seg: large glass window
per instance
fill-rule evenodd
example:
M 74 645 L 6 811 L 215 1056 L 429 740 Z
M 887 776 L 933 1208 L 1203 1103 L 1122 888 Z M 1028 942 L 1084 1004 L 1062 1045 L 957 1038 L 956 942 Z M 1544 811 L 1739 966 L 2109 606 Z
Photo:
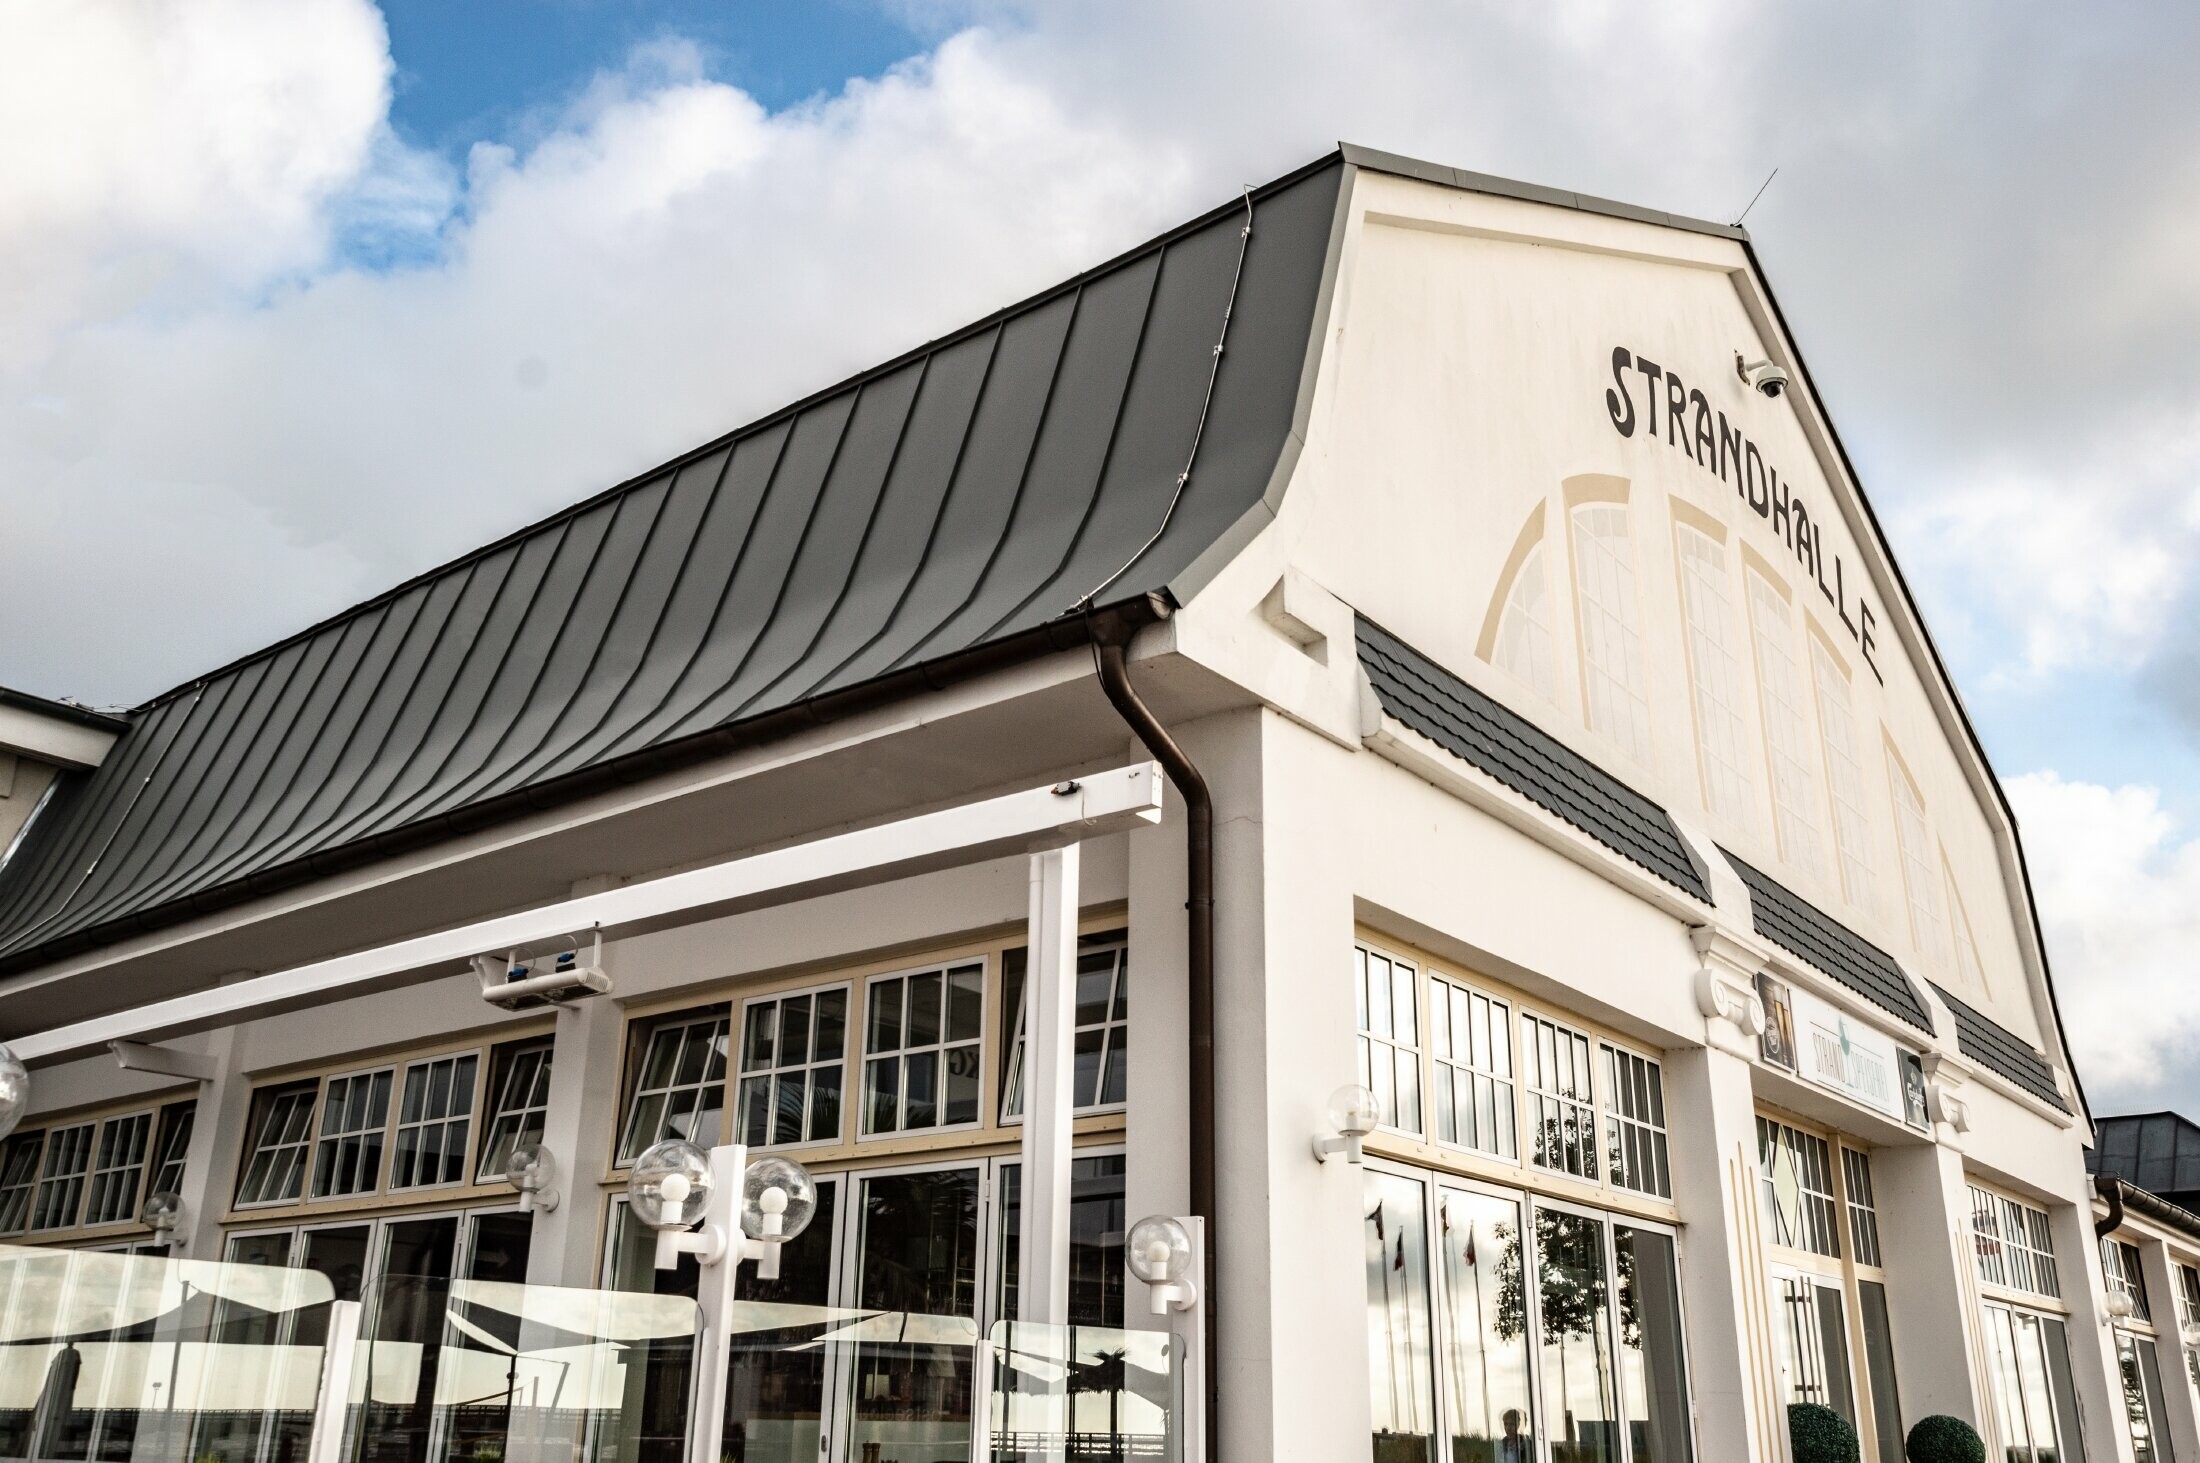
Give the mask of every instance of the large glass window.
M 490 1106 L 481 1157 L 476 1169 L 477 1181 L 494 1181 L 502 1176 L 514 1148 L 543 1139 L 547 1117 L 553 1050 L 549 1041 L 501 1045 L 492 1055 L 489 1089 Z
M 1970 1191 L 1974 1247 L 1981 1281 L 2049 1297 L 2061 1296 L 2049 1218 L 2045 1211 L 1972 1184 Z
M 1436 1138 L 1442 1143 L 1511 1159 L 1517 1158 L 1517 1144 L 1510 1005 L 1464 985 L 1438 977 L 1431 980 L 1429 991 L 1430 1041 L 1434 1062 L 1433 1099 Z
M 745 1006 L 737 1128 L 741 1142 L 752 1147 L 835 1141 L 842 1137 L 841 1113 L 846 1042 L 847 986 L 837 986 L 752 1000 Z
M 1418 1011 L 1419 973 L 1415 966 L 1362 945 L 1354 949 L 1361 1083 L 1376 1095 L 1380 1125 L 1418 1137 L 1422 1132 Z
M 863 1329 L 853 1349 L 854 1397 L 847 1458 L 960 1458 L 968 1455 L 972 1412 L 980 1240 L 981 1175 L 975 1166 L 861 1178 L 855 1263 L 857 1309 L 882 1314 Z
M 1610 1463 L 1619 1456 L 1618 1424 L 1613 1395 L 1614 1354 L 1606 1263 L 1606 1227 L 1604 1221 L 1567 1211 L 1538 1207 L 1535 1222 L 1538 1338 L 1543 1413 L 1552 1463 Z
M 465 1177 L 479 1056 L 470 1052 L 413 1063 L 406 1068 L 394 1143 L 390 1189 L 400 1189 L 459 1184 Z
M 1438 1195 L 1439 1272 L 1443 1289 L 1442 1373 L 1452 1393 L 1451 1459 L 1481 1463 L 1525 1463 L 1534 1456 L 1533 1407 L 1528 1336 L 1521 1205 L 1517 1199 L 1446 1187 Z
M 654 1143 L 674 1136 L 707 1148 L 719 1142 L 727 1059 L 727 1013 L 723 1006 L 664 1018 L 649 1027 L 643 1035 L 619 1150 L 619 1162 L 627 1165 Z
M 1080 1112 L 1119 1109 L 1127 1097 L 1127 942 L 1121 930 L 1083 936 L 1079 941 L 1075 990 L 1072 1088 L 1074 1108 Z M 1014 1024 L 1003 1067 L 1001 1109 L 1003 1123 L 1022 1119 L 1024 1091 L 1027 950 L 1016 946 L 1003 952 L 1003 1008 Z
M 1369 1168 L 1365 1173 L 1364 1257 L 1369 1313 L 1368 1355 L 1375 1463 L 1432 1458 L 1436 1435 L 1429 1269 L 1426 1232 L 1426 1184 Z
M 1068 1324 L 1075 1326 L 1121 1328 L 1124 1314 L 1124 1241 L 1128 1226 L 1125 1204 L 1126 1160 L 1120 1153 L 1073 1157 L 1071 1162 L 1069 1244 Z M 1021 1162 L 1003 1162 L 999 1169 L 1000 1204 L 997 1318 L 1017 1319 L 1020 1266 Z
M 1626 504 L 1597 501 L 1577 506 L 1571 514 L 1588 724 L 1640 762 L 1650 760 L 1651 738 L 1646 669 Z
M 1623 1413 L 1627 1425 L 1632 1463 L 1688 1463 L 1693 1455 L 1676 1248 L 1673 1237 L 1663 1232 L 1620 1224 L 1613 1228 L 1620 1317 L 1619 1368 Z
M 2154 1340 L 2119 1329 L 2115 1334 L 2123 1403 L 2134 1463 L 2174 1463 L 2174 1451 L 2164 1423 L 2165 1417 L 2157 1349 Z
M 1804 1272 L 1783 1270 L 1774 1275 L 1773 1297 L 1777 1305 L 1776 1334 L 1788 1402 L 1828 1406 L 1854 1425 L 1857 1421 L 1855 1393 L 1850 1376 L 1845 1317 L 1840 1285 L 1830 1278 Z
M 319 1084 L 307 1082 L 255 1092 L 254 1099 L 255 1115 L 251 1124 L 252 1144 L 245 1162 L 236 1201 L 240 1206 L 296 1201 L 301 1192 Z
M 1747 574 L 1760 702 L 1771 763 L 1771 784 L 1780 851 L 1788 861 L 1814 874 L 1824 871 L 1824 785 L 1819 777 L 1807 690 L 1803 679 L 1793 609 L 1786 594 L 1753 568 Z
M 1743 706 L 1744 692 L 1724 545 L 1689 525 L 1676 523 L 1675 530 L 1691 685 L 1707 806 L 1715 814 L 1737 824 L 1755 820 Z
M 979 1118 L 984 963 L 972 961 L 943 968 L 875 978 L 867 986 L 866 1008 L 863 1134 L 870 1136 L 976 1124 Z
M 317 1199 L 372 1192 L 380 1186 L 393 1071 L 385 1069 L 330 1078 L 326 1085 L 319 1139 L 316 1146 L 312 1195 Z
M 1667 1134 L 1660 1063 L 1608 1043 L 1602 1045 L 1606 1074 L 1605 1099 L 1608 1172 L 1612 1186 L 1670 1199 L 1671 1195 Z
M 18 1234 L 28 1227 L 33 1189 L 43 1149 L 44 1133 L 35 1131 L 11 1135 L 0 1154 L 0 1234 Z
M 1826 762 L 1834 812 L 1834 832 L 1844 890 L 1851 903 L 1868 911 L 1875 905 L 1870 818 L 1847 673 L 1814 634 L 1808 637 L 1822 746 Z
M 47 1138 L 44 1161 L 34 1197 L 31 1227 L 34 1231 L 72 1227 L 75 1222 L 93 1152 L 94 1128 L 90 1123 L 51 1131 Z
M 1526 1013 L 1522 1018 L 1522 1072 L 1526 1090 L 1531 1162 L 1593 1183 L 1598 1178 L 1598 1123 L 1594 1105 L 1592 1045 L 1588 1036 L 1543 1017 Z
M 1760 1115 L 1757 1120 L 1760 1155 L 1760 1172 L 1766 1210 L 1772 1220 L 1771 1243 L 1836 1259 L 1840 1252 L 1829 1144 L 1822 1138 Z
M 1548 700 L 1555 697 L 1556 673 L 1553 634 L 1543 544 L 1539 541 L 1529 549 L 1517 567 L 1500 615 L 1494 651 L 1495 663 L 1524 681 Z
M 1861 1279 L 1858 1284 L 1861 1336 L 1867 1380 L 1870 1389 L 1876 1438 L 1882 1463 L 1898 1463 L 1905 1455 L 1906 1431 L 1902 1417 L 1886 1293 L 1882 1283 Z
M 110 1224 L 135 1219 L 138 1211 L 138 1195 L 152 1130 L 152 1113 L 141 1112 L 108 1119 L 101 1124 L 83 1218 L 84 1225 Z

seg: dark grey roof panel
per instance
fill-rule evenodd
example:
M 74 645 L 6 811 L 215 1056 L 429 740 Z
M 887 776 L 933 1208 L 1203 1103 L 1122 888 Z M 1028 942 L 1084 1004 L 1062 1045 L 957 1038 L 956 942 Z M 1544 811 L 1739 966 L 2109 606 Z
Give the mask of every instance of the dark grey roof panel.
M 1930 1013 L 1909 978 L 1890 955 L 1722 846 L 1719 851 L 1750 889 L 1754 930 L 1916 1029 L 1931 1035 L 1935 1029 Z
M 1977 1009 L 1969 1005 L 1935 982 L 1933 989 L 1950 1010 L 1956 1021 L 1958 1052 L 2065 1113 L 2071 1111 L 2057 1084 L 2055 1071 L 2042 1053 Z
M 1704 875 L 1664 810 L 1519 716 L 1364 618 L 1356 620 L 1358 654 L 1385 712 L 1650 872 L 1707 905 L 1713 903 Z
M 1160 593 L 1261 501 L 1294 427 L 1347 165 L 1335 155 L 1256 191 L 1250 239 L 1237 200 L 1064 285 L 821 393 L 171 693 L 136 711 L 101 767 L 70 774 L 0 879 L 0 970 L 17 969 L 238 898 L 563 795 L 601 778 L 699 753 L 715 735 L 892 677 L 928 677 L 982 649 L 1073 642 L 1079 597 L 1129 563 L 1100 605 L 1135 606 Z M 1231 323 L 1194 476 L 1158 538 L 1197 426 L 1226 312 Z
M 2094 1120 L 2095 1146 L 2089 1152 L 2089 1167 L 2096 1172 L 2111 1174 L 2158 1196 L 2190 1195 L 2200 1191 L 2200 1126 L 2176 1112 L 2165 1112 L 2105 1117 Z

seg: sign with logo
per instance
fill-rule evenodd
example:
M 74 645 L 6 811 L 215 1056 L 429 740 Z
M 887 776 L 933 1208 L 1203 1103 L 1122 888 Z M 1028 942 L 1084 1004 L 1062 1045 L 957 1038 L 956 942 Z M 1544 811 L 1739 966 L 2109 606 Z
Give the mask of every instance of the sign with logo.
M 1900 1122 L 1906 1118 L 1897 1048 L 1891 1039 L 1803 991 L 1795 990 L 1790 993 L 1797 1031 L 1797 1070 L 1804 1078 L 1839 1092 Z

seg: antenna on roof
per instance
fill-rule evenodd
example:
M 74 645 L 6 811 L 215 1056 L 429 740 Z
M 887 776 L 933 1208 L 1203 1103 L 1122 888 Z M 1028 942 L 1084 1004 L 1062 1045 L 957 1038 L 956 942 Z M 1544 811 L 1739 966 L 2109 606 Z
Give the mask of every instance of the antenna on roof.
M 1740 227 L 1748 214 L 1763 195 L 1777 175 L 1779 168 L 1775 166 L 1737 218 L 1733 222 L 1733 227 Z

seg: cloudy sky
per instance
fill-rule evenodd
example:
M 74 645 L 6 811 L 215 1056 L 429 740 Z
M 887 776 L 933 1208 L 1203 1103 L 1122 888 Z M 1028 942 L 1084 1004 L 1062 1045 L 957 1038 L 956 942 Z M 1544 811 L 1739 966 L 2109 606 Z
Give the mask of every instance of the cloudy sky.
M 1698 3 L 1529 7 L 1383 0 L 1116 0 L 1109 5 L 974 0 L 439 0 L 45 0 L 0 11 L 0 684 L 107 705 L 128 705 L 815 387 L 1052 281 L 1345 139 L 1707 217 L 1732 218 L 1777 166 L 1748 226 L 2021 816 L 2074 1044 L 2098 1110 L 2200 1102 L 2200 167 L 2200 7 Z

